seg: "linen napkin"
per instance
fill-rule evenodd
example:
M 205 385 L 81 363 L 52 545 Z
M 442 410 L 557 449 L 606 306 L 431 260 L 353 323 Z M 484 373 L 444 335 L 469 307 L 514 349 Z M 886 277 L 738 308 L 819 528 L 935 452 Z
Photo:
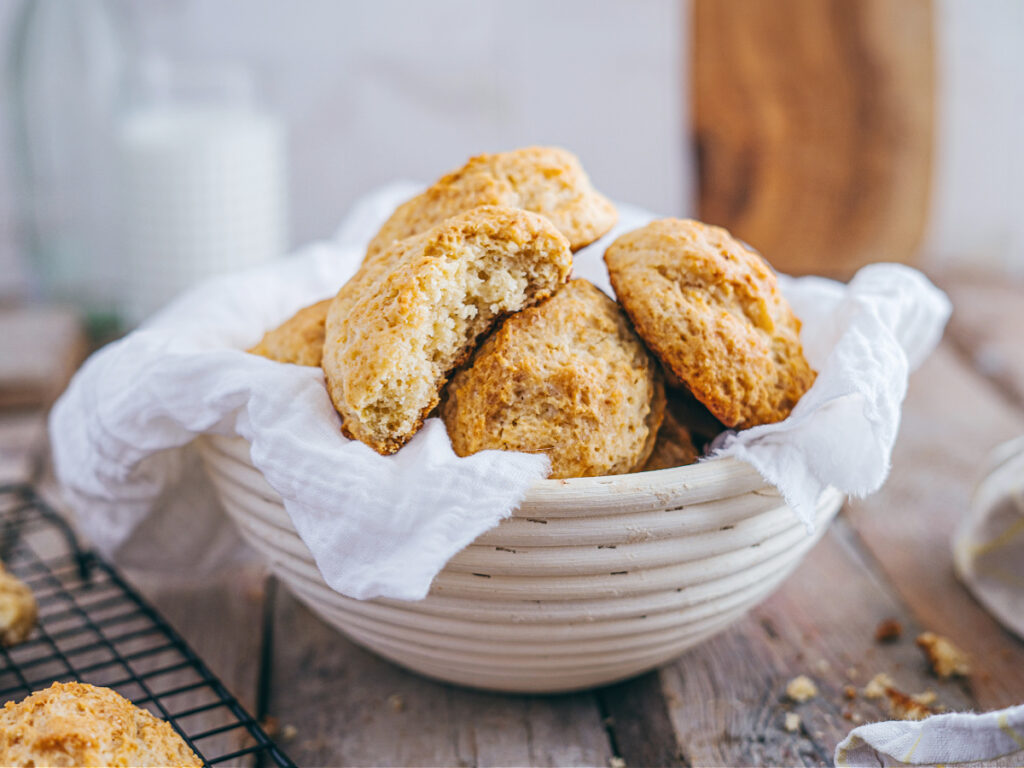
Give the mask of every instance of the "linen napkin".
M 152 562 L 151 551 L 173 547 L 180 568 L 189 567 L 226 533 L 217 507 L 197 504 L 205 478 L 183 470 L 195 463 L 191 440 L 203 433 L 239 435 L 250 443 L 253 463 L 283 499 L 287 511 L 330 588 L 354 598 L 421 599 L 446 560 L 509 514 L 549 468 L 546 456 L 489 451 L 460 459 L 453 454 L 443 423 L 433 417 L 401 451 L 386 458 L 342 436 L 319 369 L 277 363 L 242 351 L 301 307 L 332 294 L 358 266 L 366 243 L 393 208 L 419 188 L 403 183 L 382 189 L 359 203 L 332 240 L 310 246 L 277 263 L 211 280 L 182 296 L 133 333 L 92 355 L 51 412 L 50 427 L 57 476 L 86 534 L 106 554 Z M 782 289 L 804 323 L 802 336 L 809 361 L 820 372 L 817 380 L 786 422 L 748 430 L 725 438 L 717 453 L 747 460 L 779 488 L 808 528 L 813 524 L 814 499 L 828 484 L 850 494 L 869 494 L 885 480 L 909 373 L 936 344 L 949 313 L 949 301 L 918 272 L 900 265 L 875 265 L 862 270 L 848 286 L 818 278 L 782 279 Z M 612 233 L 575 256 L 575 272 L 611 293 L 601 256 L 611 239 L 654 218 L 651 213 L 620 205 L 620 222 Z
M 837 746 L 834 758 L 837 768 L 849 766 L 945 765 L 951 764 L 988 766 L 999 765 L 1020 765 L 1019 759 L 1009 763 L 993 762 L 1024 749 L 1024 704 L 1002 710 L 979 714 L 967 713 L 952 713 L 932 716 L 922 721 L 888 721 L 863 725 L 856 728 Z

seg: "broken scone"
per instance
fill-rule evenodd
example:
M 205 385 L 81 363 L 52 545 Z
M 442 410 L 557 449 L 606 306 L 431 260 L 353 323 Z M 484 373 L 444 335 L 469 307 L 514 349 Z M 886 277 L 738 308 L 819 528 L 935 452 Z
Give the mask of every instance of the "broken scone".
M 649 457 L 664 410 L 664 396 L 660 370 L 617 305 L 589 282 L 577 278 L 540 304 L 509 317 L 476 351 L 470 364 L 455 375 L 447 388 L 441 410 L 455 452 L 461 457 L 489 449 L 545 453 L 551 460 L 553 479 L 620 474 L 637 470 Z
M 399 251 L 393 271 L 368 286 L 367 291 L 346 314 L 329 312 L 322 365 L 331 399 L 343 419 L 343 431 L 383 454 L 394 453 L 417 432 L 425 418 L 440 400 L 440 391 L 452 370 L 470 356 L 477 341 L 502 317 L 531 305 L 552 294 L 568 277 L 572 265 L 568 241 L 546 218 L 521 210 L 487 205 L 452 218 L 427 232 L 392 245 Z
M 606 251 L 605 260 L 616 295 L 643 339 L 670 372 L 727 427 L 743 428 L 784 420 L 815 379 L 815 373 L 805 360 L 799 338 L 800 325 L 778 288 L 776 277 L 763 259 L 722 229 L 691 220 L 663 219 L 619 237 Z

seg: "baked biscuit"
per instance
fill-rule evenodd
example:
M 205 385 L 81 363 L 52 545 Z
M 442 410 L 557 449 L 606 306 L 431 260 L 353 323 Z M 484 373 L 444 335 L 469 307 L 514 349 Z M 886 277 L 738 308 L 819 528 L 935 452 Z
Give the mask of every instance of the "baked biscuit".
M 666 394 L 667 400 L 664 418 L 652 453 L 644 467 L 644 471 L 669 468 L 695 463 L 706 447 L 724 428 L 688 391 L 669 389 Z
M 394 244 L 399 263 L 391 273 L 373 283 L 347 314 L 330 312 L 322 364 L 332 401 L 344 420 L 343 431 L 385 455 L 396 452 L 418 429 L 439 400 L 439 394 L 450 372 L 470 355 L 477 339 L 488 332 L 502 316 L 520 310 L 552 294 L 569 276 L 572 256 L 565 238 L 546 218 L 522 210 L 490 206 L 478 208 L 451 219 L 422 234 Z
M 799 338 L 800 323 L 778 289 L 776 277 L 764 261 L 720 228 L 690 220 L 664 219 L 624 235 L 610 245 L 604 257 L 618 299 L 634 323 L 636 330 L 666 367 L 727 427 L 743 428 L 783 420 L 813 382 L 816 375 L 805 360 Z
M 11 646 L 18 644 L 27 639 L 35 624 L 37 616 L 37 604 L 31 590 L 27 585 L 4 569 L 0 563 L 0 645 Z
M 652 453 L 644 465 L 643 470 L 647 471 L 671 468 L 695 463 L 699 459 L 700 453 L 694 443 L 693 437 L 686 425 L 677 419 L 670 409 L 666 409 L 665 415 L 657 436 Z
M 565 235 L 573 252 L 592 242 L 610 230 L 617 220 L 617 214 L 612 203 L 595 190 L 576 156 L 564 149 L 551 147 L 528 147 L 508 152 L 480 155 L 472 158 L 461 168 L 444 176 L 427 190 L 398 207 L 369 244 L 366 257 L 369 262 L 394 242 L 425 231 L 452 216 L 481 205 L 495 205 L 525 209 L 545 216 Z
M 32 694 L 19 702 L 8 702 L 0 712 L 0 765 L 9 766 L 199 766 L 203 764 L 169 724 L 138 708 L 111 689 L 76 682 L 55 683 L 49 688 Z
M 576 278 L 540 304 L 509 317 L 477 350 L 470 364 L 452 377 L 440 410 L 456 453 L 462 456 L 489 449 L 545 453 L 550 457 L 553 478 L 622 474 L 640 468 L 650 455 L 664 409 L 664 393 L 660 370 L 617 305 L 586 280 Z
M 328 310 L 332 302 L 332 297 L 303 308 L 279 326 L 265 334 L 260 342 L 249 350 L 250 353 L 262 356 L 281 362 L 309 366 L 317 366 L 321 363 L 325 331 L 325 323 Z

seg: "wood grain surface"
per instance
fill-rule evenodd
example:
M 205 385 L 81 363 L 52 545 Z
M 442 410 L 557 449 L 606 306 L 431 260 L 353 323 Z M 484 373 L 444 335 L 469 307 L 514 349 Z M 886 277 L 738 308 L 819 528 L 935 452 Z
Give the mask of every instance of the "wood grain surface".
M 700 219 L 726 227 L 758 248 L 780 271 L 847 276 L 867 261 L 909 261 L 915 256 L 927 213 L 931 177 L 934 95 L 933 9 L 930 0 L 776 0 L 767 3 L 742 0 L 695 0 L 692 33 L 692 102 Z
M 953 527 L 965 510 L 977 470 L 987 452 L 999 442 L 1024 432 L 1024 350 L 1008 328 L 1024 311 L 1024 286 L 955 279 L 940 281 L 954 300 L 955 314 L 945 341 L 911 380 L 890 478 L 879 494 L 850 503 L 825 536 L 777 592 L 734 627 L 651 674 L 598 690 L 566 696 L 505 696 L 461 689 L 408 673 L 359 648 L 328 627 L 281 587 L 265 588 L 262 571 L 251 567 L 229 570 L 200 584 L 173 584 L 136 574 L 137 582 L 251 711 L 265 715 L 284 747 L 299 765 L 536 765 L 541 766 L 586 765 L 828 765 L 836 744 L 857 722 L 888 718 L 885 702 L 864 698 L 862 688 L 877 673 L 886 672 L 906 694 L 935 690 L 938 704 L 953 710 L 997 708 L 1024 701 L 1024 643 L 995 623 L 954 578 L 949 544 Z M 40 464 L 40 413 L 0 410 L 0 466 L 10 477 Z M 912 640 L 925 628 L 948 636 L 972 654 L 974 671 L 966 681 L 940 681 L 933 676 Z M 801 673 L 814 679 L 820 694 L 800 705 L 785 696 L 786 682 Z M 904 628 L 896 643 L 880 644 L 874 638 L 877 623 L 892 617 Z M 786 713 L 797 713 L 802 720 L 795 732 L 785 729 Z

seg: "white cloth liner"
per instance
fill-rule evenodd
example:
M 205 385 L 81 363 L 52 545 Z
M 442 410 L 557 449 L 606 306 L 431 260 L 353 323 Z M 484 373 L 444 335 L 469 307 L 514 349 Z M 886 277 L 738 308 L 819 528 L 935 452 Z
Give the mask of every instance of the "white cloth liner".
M 101 551 L 117 559 L 199 570 L 231 549 L 238 537 L 212 499 L 190 443 L 200 433 L 240 435 L 251 443 L 253 462 L 276 490 L 329 586 L 354 598 L 420 599 L 449 558 L 512 511 L 532 484 L 546 475 L 549 464 L 544 456 L 490 451 L 460 459 L 453 454 L 443 424 L 434 417 L 399 453 L 386 458 L 342 436 L 318 369 L 276 363 L 241 351 L 301 307 L 332 294 L 358 266 L 366 243 L 395 205 L 418 191 L 418 185 L 398 182 L 359 201 L 331 241 L 314 244 L 272 264 L 208 281 L 182 296 L 133 333 L 95 353 L 79 371 L 51 413 L 50 430 L 57 476 L 83 530 Z M 876 491 L 886 478 L 909 374 L 937 344 L 951 309 L 947 298 L 915 270 L 893 263 L 864 267 L 847 286 L 820 278 L 779 278 L 782 290 L 803 322 L 802 339 L 809 362 L 820 372 L 814 385 L 784 422 L 723 435 L 715 451 L 749 462 L 782 492 L 796 514 L 811 528 L 815 498 L 828 485 L 855 496 Z M 1015 740 L 1006 728 L 1022 728 L 1023 707 L 998 713 L 936 716 L 922 723 L 877 723 L 856 728 L 836 751 L 848 764 L 891 764 L 884 755 L 905 756 L 907 739 L 916 740 L 915 763 L 991 758 Z M 651 213 L 620 205 L 620 222 L 611 234 L 575 255 L 574 271 L 613 296 L 601 256 L 611 239 L 654 218 Z M 964 728 L 978 737 L 964 741 Z

